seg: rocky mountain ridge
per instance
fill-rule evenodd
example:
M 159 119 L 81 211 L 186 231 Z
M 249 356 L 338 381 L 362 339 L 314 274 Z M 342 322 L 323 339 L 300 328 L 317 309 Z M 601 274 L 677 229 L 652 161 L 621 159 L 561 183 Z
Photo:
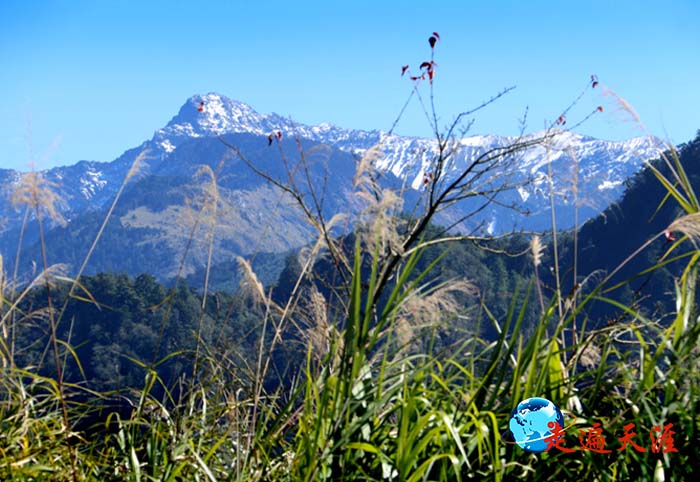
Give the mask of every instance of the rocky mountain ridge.
M 181 221 L 188 204 L 199 191 L 194 179 L 199 165 L 206 164 L 214 171 L 222 159 L 228 159 L 219 179 L 218 248 L 215 258 L 222 262 L 257 251 L 278 252 L 295 249 L 308 242 L 313 234 L 291 202 L 253 173 L 217 139 L 222 136 L 240 148 L 248 158 L 282 180 L 287 174 L 278 149 L 270 148 L 268 136 L 281 134 L 280 146 L 292 157 L 298 156 L 298 146 L 311 153 L 313 181 L 327 192 L 325 210 L 329 215 L 352 204 L 350 195 L 357 157 L 377 145 L 376 166 L 394 187 L 404 185 L 407 198 L 417 199 L 438 153 L 437 140 L 401 136 L 380 131 L 347 130 L 327 123 L 314 126 L 303 125 L 276 114 L 260 114 L 246 104 L 214 93 L 190 97 L 166 126 L 156 131 L 153 137 L 109 163 L 83 161 L 45 171 L 40 174 L 57 194 L 56 208 L 68 222 L 67 227 L 56 226 L 53 235 L 60 246 L 80 238 L 83 247 L 66 248 L 74 265 L 101 216 L 114 198 L 138 154 L 148 150 L 148 157 L 140 169 L 139 182 L 131 180 L 115 214 L 111 245 L 115 251 L 148 247 L 149 257 L 158 257 L 159 250 L 171 251 L 169 261 L 161 259 L 150 270 L 161 277 L 175 274 L 175 253 L 186 245 L 176 235 L 181 230 L 169 225 Z M 518 229 L 545 230 L 551 222 L 550 193 L 555 195 L 558 228 L 572 227 L 575 209 L 580 223 L 596 215 L 621 196 L 625 181 L 638 171 L 645 161 L 658 156 L 659 144 L 655 139 L 637 138 L 622 142 L 608 142 L 565 131 L 556 133 L 549 143 L 518 152 L 507 173 L 495 173 L 494 180 L 503 175 L 518 188 L 501 193 L 497 201 L 457 228 L 495 233 Z M 460 173 L 473 159 L 491 150 L 510 145 L 519 139 L 488 135 L 457 138 L 451 144 L 452 153 L 445 169 L 445 182 Z M 16 250 L 25 213 L 3 200 L 0 204 L 0 248 L 6 259 Z M 20 181 L 21 173 L 0 169 L 0 196 L 7 200 Z M 448 225 L 476 208 L 483 200 L 474 199 L 462 201 L 452 215 L 438 219 Z M 22 235 L 26 246 L 36 242 L 36 232 L 29 227 Z M 116 269 L 105 252 L 105 261 L 94 270 Z M 267 233 L 267 241 L 255 241 L 256 231 Z M 119 247 L 119 236 L 132 245 Z M 263 223 L 273 223 L 276 229 L 264 228 Z M 137 262 L 125 270 L 137 269 Z M 201 258 L 188 269 L 195 269 Z M 164 190 L 155 196 L 153 190 Z

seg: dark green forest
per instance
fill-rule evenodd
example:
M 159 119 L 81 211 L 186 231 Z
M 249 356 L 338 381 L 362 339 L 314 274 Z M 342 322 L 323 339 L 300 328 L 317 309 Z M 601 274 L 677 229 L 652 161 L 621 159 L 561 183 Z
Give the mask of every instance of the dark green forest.
M 160 377 L 171 387 L 193 372 L 193 362 L 198 336 L 205 347 L 235 362 L 253 359 L 260 342 L 263 312 L 238 290 L 241 278 L 238 266 L 232 263 L 216 269 L 213 284 L 236 285 L 234 290 L 218 291 L 208 295 L 202 310 L 201 284 L 186 284 L 197 280 L 197 276 L 163 285 L 147 274 L 132 278 L 125 274 L 105 273 L 81 278 L 82 289 L 69 296 L 70 282 L 59 283 L 51 289 L 52 305 L 63 309 L 57 335 L 74 348 L 67 360 L 65 378 L 72 383 L 84 383 L 93 390 L 124 391 L 142 387 L 148 369 L 155 367 Z M 494 317 L 502 318 L 507 311 L 512 297 L 523 290 L 532 274 L 528 256 L 511 256 L 493 253 L 471 242 L 452 244 L 446 252 L 436 247 L 426 251 L 417 268 L 422 270 L 438 260 L 425 283 L 433 285 L 466 276 L 479 291 L 460 300 L 464 307 L 461 317 L 452 319 L 456 332 L 480 330 L 489 338 L 497 336 L 489 329 L 483 309 L 486 305 Z M 44 374 L 55 372 L 51 357 L 46 356 L 50 332 L 44 317 L 47 305 L 47 289 L 40 287 L 31 292 L 21 304 L 21 311 L 29 315 L 16 325 L 15 358 L 19 366 L 42 366 Z M 298 343 L 299 334 L 291 330 L 285 333 L 285 343 L 277 350 L 275 370 L 278 383 L 289 382 L 303 368 L 304 346 Z M 277 282 L 268 287 L 274 300 L 282 303 L 287 300 L 298 278 L 301 269 L 295 253 L 286 256 Z M 325 262 L 318 262 L 313 276 L 315 288 L 332 300 L 333 271 Z M 492 243 L 489 250 L 522 250 L 528 245 L 524 239 L 512 239 L 506 242 Z M 536 315 L 533 310 L 528 319 L 533 320 Z

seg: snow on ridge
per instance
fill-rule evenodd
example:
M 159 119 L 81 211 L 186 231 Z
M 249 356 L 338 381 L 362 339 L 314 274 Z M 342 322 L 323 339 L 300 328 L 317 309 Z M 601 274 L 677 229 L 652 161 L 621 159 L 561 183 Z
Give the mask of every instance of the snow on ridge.
M 379 143 L 382 154 L 377 162 L 377 167 L 404 179 L 415 188 L 421 188 L 423 179 L 439 150 L 436 139 L 403 136 L 378 130 L 368 131 L 341 128 L 327 122 L 310 125 L 295 122 L 276 113 L 260 114 L 249 105 L 215 93 L 192 96 L 166 127 L 156 131 L 153 141 L 166 154 L 171 153 L 186 138 L 215 136 L 231 133 L 247 133 L 266 136 L 280 130 L 285 138 L 299 137 L 327 144 L 354 155 L 360 155 Z M 523 178 L 541 178 L 552 164 L 555 177 L 556 190 L 564 189 L 571 178 L 578 177 L 579 181 L 592 182 L 592 189 L 617 190 L 624 179 L 638 170 L 644 161 L 658 156 L 660 142 L 650 137 L 640 137 L 622 141 L 606 141 L 566 130 L 542 131 L 522 136 L 519 140 L 528 141 L 554 134 L 547 150 L 541 144 L 518 153 L 515 166 Z M 518 137 L 486 134 L 467 136 L 456 140 L 452 169 L 457 169 L 486 151 L 518 141 Z M 611 171 L 605 177 L 606 181 L 600 182 L 600 174 L 609 167 Z M 523 201 L 533 192 L 519 191 Z M 573 176 L 573 169 L 579 169 L 578 176 Z
M 157 131 L 156 135 L 162 142 L 170 134 L 180 137 L 216 136 L 227 133 L 250 133 L 260 135 L 267 135 L 278 129 L 288 136 L 298 136 L 314 140 L 333 144 L 340 149 L 352 152 L 365 150 L 381 141 L 386 151 L 406 151 L 404 145 L 419 146 L 423 150 L 431 144 L 435 144 L 435 139 L 401 136 L 380 131 L 367 131 L 352 129 L 344 129 L 327 122 L 316 125 L 308 125 L 291 121 L 277 114 L 260 114 L 249 105 L 215 93 L 190 97 L 177 116 L 164 128 Z M 594 148 L 603 144 L 610 149 L 629 150 L 646 149 L 649 143 L 646 137 L 636 138 L 618 142 L 604 141 L 570 131 L 560 130 L 553 138 L 551 147 L 555 150 L 563 150 L 575 145 L 578 149 L 582 146 Z M 478 149 L 498 145 L 505 145 L 516 140 L 514 136 L 498 136 L 489 134 L 468 136 L 457 140 L 460 146 Z M 526 141 L 545 135 L 544 131 L 527 134 L 522 139 Z M 201 101 L 203 111 L 198 112 Z
M 103 174 L 101 171 L 97 171 L 90 167 L 85 173 L 85 177 L 80 177 L 79 181 L 81 186 L 80 191 L 86 199 L 91 199 L 96 193 L 107 185 L 107 180 L 102 178 Z
M 622 185 L 624 181 L 614 181 L 606 180 L 604 181 L 598 185 L 598 190 L 605 190 L 614 189 Z

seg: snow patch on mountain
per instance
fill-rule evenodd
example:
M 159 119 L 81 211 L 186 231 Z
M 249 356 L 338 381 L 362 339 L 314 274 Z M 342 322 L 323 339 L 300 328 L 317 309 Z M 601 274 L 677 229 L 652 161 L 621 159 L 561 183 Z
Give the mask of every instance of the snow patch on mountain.
M 108 181 L 103 178 L 103 172 L 92 169 L 88 169 L 85 173 L 85 175 L 79 179 L 80 185 L 80 191 L 86 199 L 90 199 L 100 190 L 106 186 Z
M 160 147 L 167 153 L 171 153 L 175 150 L 175 146 L 173 145 L 169 139 L 165 139 L 159 143 Z
M 607 180 L 605 181 L 604 181 L 598 185 L 598 189 L 602 191 L 603 190 L 613 189 L 621 185 L 622 185 L 622 181 L 611 181 Z

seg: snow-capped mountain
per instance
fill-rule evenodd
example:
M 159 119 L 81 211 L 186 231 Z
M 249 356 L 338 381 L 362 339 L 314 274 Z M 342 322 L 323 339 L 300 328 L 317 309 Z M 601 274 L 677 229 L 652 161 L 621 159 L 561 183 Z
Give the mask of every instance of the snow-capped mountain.
M 561 207 L 558 226 L 564 228 L 573 226 L 572 210 L 575 203 L 579 207 L 581 222 L 599 213 L 622 195 L 625 181 L 641 168 L 644 161 L 658 157 L 664 145 L 655 138 L 640 137 L 620 142 L 605 141 L 566 131 L 551 133 L 551 141 L 520 152 L 518 159 L 509 165 L 515 170 L 509 182 L 520 185 L 517 198 L 506 195 L 510 204 L 517 203 L 532 216 L 519 219 L 519 213 L 490 211 L 488 224 L 493 228 L 503 230 L 519 227 L 546 229 L 550 218 L 550 192 L 555 193 L 557 205 Z M 198 137 L 211 137 L 231 133 L 248 133 L 263 136 L 279 131 L 286 137 L 302 138 L 329 145 L 358 156 L 378 144 L 382 154 L 376 161 L 377 168 L 391 173 L 415 189 L 421 189 L 426 174 L 430 172 L 438 151 L 438 142 L 434 139 L 401 136 L 380 131 L 347 130 L 327 123 L 311 126 L 298 123 L 277 114 L 260 114 L 248 105 L 214 93 L 191 97 L 167 126 L 157 131 L 151 141 L 162 153 L 171 154 L 182 141 Z M 495 148 L 502 148 L 545 134 L 535 133 L 521 139 L 488 135 L 470 136 L 455 140 L 446 178 L 460 172 L 470 161 Z
M 250 105 L 213 93 L 191 97 L 181 108 L 178 114 L 163 128 L 155 132 L 152 142 L 166 152 L 171 152 L 184 140 L 194 137 L 208 137 L 231 133 L 247 133 L 266 136 L 273 132 L 280 131 L 285 135 L 334 145 L 342 150 L 349 151 L 358 143 L 369 146 L 374 145 L 381 138 L 381 133 L 377 131 L 348 130 L 326 123 L 314 126 L 300 124 L 274 113 L 268 114 L 259 114 Z
M 54 206 L 68 222 L 68 228 L 55 228 L 63 240 L 76 238 L 85 247 L 91 235 L 86 226 L 93 226 L 115 197 L 135 159 L 144 149 L 149 151 L 147 162 L 140 168 L 140 182 L 131 181 L 114 215 L 120 231 L 114 233 L 113 243 L 132 237 L 130 248 L 150 246 L 143 260 L 158 260 L 160 274 L 172 274 L 172 264 L 158 256 L 167 244 L 175 252 L 179 233 L 166 225 L 179 219 L 186 203 L 183 198 L 197 190 L 192 181 L 198 164 L 216 166 L 228 151 L 216 138 L 222 135 L 245 151 L 252 161 L 284 175 L 278 149 L 268 148 L 268 136 L 281 132 L 285 149 L 295 152 L 297 138 L 306 150 L 323 143 L 331 149 L 317 169 L 329 169 L 333 176 L 311 173 L 319 183 L 328 182 L 328 209 L 341 209 L 349 202 L 356 157 L 377 145 L 376 167 L 387 173 L 385 177 L 394 186 L 409 186 L 408 198 L 416 199 L 433 167 L 439 150 L 437 140 L 402 136 L 381 131 L 348 130 L 326 123 L 314 126 L 300 124 L 277 114 L 260 114 L 247 104 L 213 93 L 190 97 L 166 126 L 156 131 L 151 139 L 127 151 L 115 161 L 105 163 L 82 161 L 73 165 L 54 168 L 41 173 L 57 194 Z M 457 227 L 467 230 L 484 229 L 497 233 L 513 229 L 546 229 L 551 222 L 550 192 L 556 196 L 558 228 L 572 227 L 574 205 L 578 206 L 579 223 L 597 214 L 621 196 L 625 180 L 639 170 L 645 160 L 659 156 L 659 144 L 655 139 L 639 138 L 621 142 L 609 142 L 562 131 L 543 144 L 514 153 L 505 172 L 489 172 L 495 177 L 479 180 L 481 187 L 506 180 L 518 188 L 499 194 L 498 201 Z M 216 236 L 221 236 L 220 259 L 259 250 L 279 252 L 304 245 L 311 233 L 302 218 L 269 200 L 275 193 L 239 161 L 233 160 L 221 181 L 222 212 L 227 214 Z M 448 182 L 482 154 L 542 135 L 537 133 L 522 139 L 493 136 L 468 136 L 451 142 L 442 182 Z M 21 173 L 0 169 L 0 254 L 15 252 L 25 212 L 6 201 L 20 183 Z M 451 216 L 446 214 L 438 221 L 451 224 L 481 204 L 484 199 L 461 200 Z M 264 223 L 276 223 L 277 229 L 265 231 L 270 238 L 263 247 L 250 241 Z M 22 233 L 25 244 L 36 241 L 36 233 L 29 229 Z M 65 248 L 79 258 L 80 248 Z M 134 261 L 134 269 L 144 267 Z M 120 269 L 110 265 L 99 268 Z
M 349 153 L 359 154 L 381 142 L 382 156 L 376 166 L 401 178 L 407 177 L 414 188 L 420 188 L 423 173 L 428 170 L 437 150 L 437 141 L 433 139 L 401 136 L 380 131 L 348 130 L 325 123 L 314 126 L 300 124 L 274 113 L 261 115 L 248 105 L 214 93 L 191 97 L 181 108 L 178 114 L 164 128 L 157 130 L 151 142 L 169 154 L 184 140 L 195 137 L 208 137 L 231 133 L 248 133 L 266 136 L 278 130 L 286 136 L 298 137 L 331 145 Z M 600 140 L 566 131 L 553 136 L 548 155 L 543 146 L 529 151 L 518 168 L 524 173 L 532 175 L 545 170 L 548 159 L 553 165 L 559 161 L 576 162 L 584 175 L 579 180 L 594 182 L 599 190 L 609 190 L 619 186 L 647 160 L 658 156 L 661 145 L 657 139 L 641 137 L 619 142 Z M 465 162 L 492 148 L 511 145 L 517 138 L 488 135 L 466 137 L 457 141 L 459 151 L 456 156 Z M 459 163 L 453 169 L 459 170 Z

